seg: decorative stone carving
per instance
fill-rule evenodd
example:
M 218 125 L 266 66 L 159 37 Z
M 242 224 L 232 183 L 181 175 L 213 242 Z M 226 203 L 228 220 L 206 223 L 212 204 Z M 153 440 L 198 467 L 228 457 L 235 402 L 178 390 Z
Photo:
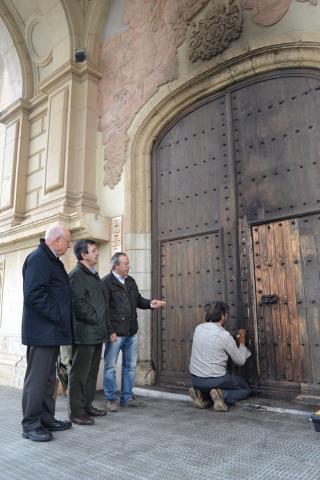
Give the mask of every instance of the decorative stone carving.
M 176 46 L 178 47 L 185 41 L 186 37 L 188 24 L 190 21 L 200 9 L 208 3 L 208 0 L 187 0 L 183 5 L 179 4 L 177 6 L 173 1 L 171 4 L 171 8 L 174 7 L 173 20 L 171 24 L 172 32 L 173 30 Z
M 33 60 L 37 65 L 42 67 L 48 65 L 52 60 L 52 47 L 51 40 L 50 29 L 45 17 L 39 14 L 34 14 L 29 17 L 26 23 L 26 39 L 29 51 L 31 55 Z
M 127 131 L 135 115 L 160 86 L 176 78 L 177 72 L 177 48 L 186 38 L 187 24 L 210 0 L 126 0 L 123 21 L 127 29 L 102 43 L 100 47 L 100 57 L 103 76 L 99 86 L 100 128 L 103 134 L 104 154 L 105 184 L 112 188 L 119 182 L 126 154 L 127 136 Z
M 225 4 L 214 5 L 206 15 L 206 17 L 197 22 L 192 22 L 189 35 L 189 40 L 188 44 L 189 50 L 189 59 L 193 62 L 199 59 L 207 60 L 220 53 L 228 47 L 229 43 L 239 37 L 242 29 L 242 17 L 240 0 L 227 0 Z
M 252 15 L 254 22 L 262 26 L 270 26 L 278 22 L 287 12 L 292 1 L 293 0 L 243 0 L 243 5 L 244 9 L 248 10 L 252 10 Z M 296 0 L 299 2 L 309 3 L 313 5 L 317 5 L 319 0 Z

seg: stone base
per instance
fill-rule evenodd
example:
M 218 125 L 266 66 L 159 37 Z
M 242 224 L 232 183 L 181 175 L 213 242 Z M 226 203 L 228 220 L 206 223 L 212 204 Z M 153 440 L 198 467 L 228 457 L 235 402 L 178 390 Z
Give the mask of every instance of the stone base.
M 155 371 L 154 369 L 151 361 L 138 361 L 137 365 L 136 374 L 135 385 L 151 385 L 155 384 Z
M 14 354 L 2 353 L 0 356 L 0 384 L 13 387 L 22 389 L 23 385 L 26 366 L 25 359 L 23 356 Z

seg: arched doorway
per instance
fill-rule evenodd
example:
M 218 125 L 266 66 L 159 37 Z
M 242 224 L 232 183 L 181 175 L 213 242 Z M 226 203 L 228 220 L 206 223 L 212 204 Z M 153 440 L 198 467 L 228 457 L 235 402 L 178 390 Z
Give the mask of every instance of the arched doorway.
M 320 78 L 317 71 L 300 70 L 279 71 L 255 77 L 228 88 L 194 105 L 182 114 L 157 139 L 152 152 L 153 185 L 152 202 L 154 264 L 153 279 L 156 292 L 167 300 L 167 309 L 160 313 L 154 337 L 154 358 L 159 382 L 175 385 L 184 385 L 189 382 L 188 369 L 193 329 L 203 319 L 203 305 L 214 299 L 225 299 L 231 306 L 230 330 L 233 334 L 240 325 L 248 328 L 254 354 L 247 372 L 250 380 L 265 388 L 277 389 L 315 391 L 320 381 L 320 359 L 318 310 L 320 297 L 319 266 L 320 184 L 318 155 L 320 143 L 319 119 L 320 95 Z

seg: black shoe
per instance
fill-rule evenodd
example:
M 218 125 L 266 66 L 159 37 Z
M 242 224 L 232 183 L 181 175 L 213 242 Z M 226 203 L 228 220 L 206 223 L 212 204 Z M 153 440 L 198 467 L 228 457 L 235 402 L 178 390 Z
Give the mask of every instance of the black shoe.
M 72 422 L 73 423 L 80 425 L 93 425 L 94 423 L 94 419 L 86 415 L 81 415 L 77 417 L 72 417 L 71 415 L 70 419 Z
M 107 413 L 108 412 L 104 409 L 97 408 L 91 405 L 89 405 L 86 409 L 86 413 L 90 416 L 105 416 Z
M 50 432 L 42 427 L 38 427 L 36 428 L 28 431 L 24 431 L 22 434 L 23 438 L 29 439 L 33 441 L 40 442 L 51 441 L 53 438 L 51 432 Z
M 72 423 L 69 421 L 63 421 L 55 419 L 49 424 L 43 424 L 43 426 L 44 428 L 49 430 L 50 431 L 60 431 L 69 429 L 72 427 Z

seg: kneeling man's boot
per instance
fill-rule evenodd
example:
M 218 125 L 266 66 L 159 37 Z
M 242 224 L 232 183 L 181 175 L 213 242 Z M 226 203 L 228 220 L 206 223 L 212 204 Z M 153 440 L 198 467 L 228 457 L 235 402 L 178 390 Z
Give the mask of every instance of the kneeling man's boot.
M 202 395 L 201 391 L 193 387 L 192 387 L 190 388 L 189 389 L 189 394 L 191 397 L 196 408 L 203 409 L 207 408 L 210 406 L 210 402 L 204 399 Z
M 225 402 L 224 401 L 223 390 L 216 388 L 218 389 L 212 389 L 210 392 L 210 396 L 213 402 L 213 410 L 216 412 L 227 412 L 228 408 Z

